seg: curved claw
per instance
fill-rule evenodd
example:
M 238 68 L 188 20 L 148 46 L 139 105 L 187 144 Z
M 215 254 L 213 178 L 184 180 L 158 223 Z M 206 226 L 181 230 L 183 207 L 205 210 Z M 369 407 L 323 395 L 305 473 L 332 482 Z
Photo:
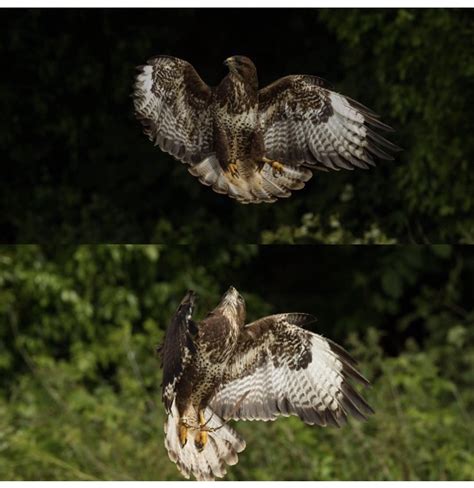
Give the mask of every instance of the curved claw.
M 180 424 L 179 427 L 179 439 L 181 446 L 182 447 L 186 446 L 187 440 L 188 426 L 185 424 Z
M 207 443 L 208 439 L 208 434 L 207 430 L 200 430 L 196 435 L 194 442 L 196 447 L 198 451 L 202 451 L 205 447 Z
M 273 170 L 273 176 L 276 177 L 283 174 L 284 167 L 283 164 L 280 163 L 276 161 L 273 161 L 270 163 Z
M 284 170 L 284 164 L 281 163 L 275 160 L 272 160 L 266 157 L 262 157 L 262 163 L 263 163 L 260 169 L 260 170 L 263 169 L 264 164 L 266 164 L 270 165 L 273 170 L 272 173 L 274 177 L 276 177 L 283 174 Z
M 229 163 L 228 166 L 228 170 L 232 177 L 235 178 L 239 178 L 240 175 L 239 174 L 238 168 L 236 163 Z
M 206 425 L 207 423 L 205 419 L 203 410 L 199 410 L 199 432 L 196 434 L 194 443 L 199 452 L 203 450 L 208 440 L 208 434 L 209 430 Z

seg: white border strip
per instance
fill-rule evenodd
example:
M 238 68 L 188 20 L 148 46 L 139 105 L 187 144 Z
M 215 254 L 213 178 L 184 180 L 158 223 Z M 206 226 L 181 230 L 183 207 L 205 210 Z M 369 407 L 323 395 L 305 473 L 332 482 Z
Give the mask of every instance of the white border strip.
M 257 7 L 274 8 L 421 8 L 441 8 L 445 7 L 454 8 L 468 8 L 473 6 L 468 0 L 456 0 L 447 5 L 446 0 L 414 0 L 410 2 L 397 0 L 386 0 L 382 1 L 368 0 L 295 0 L 291 2 L 283 0 L 233 0 L 229 1 L 209 0 L 139 0 L 133 1 L 125 0 L 7 0 L 2 0 L 0 8 L 39 8 L 43 7 L 64 8 L 171 8 L 194 8 L 198 7 L 227 8 L 253 8 Z
M 99 485 L 103 487 L 116 488 L 142 488 L 146 487 L 163 488 L 170 488 L 175 487 L 178 482 L 172 481 L 113 481 L 109 482 L 99 481 L 88 481 L 68 482 L 64 481 L 58 482 L 34 481 L 15 482 L 7 481 L 1 483 L 1 487 L 14 488 L 18 488 L 19 484 L 23 488 L 43 488 L 47 486 L 50 488 L 56 488 L 60 485 L 68 486 L 78 488 L 89 488 Z M 315 488 L 360 488 L 370 483 L 371 488 L 407 488 L 407 482 L 396 482 L 376 481 L 372 482 L 360 481 L 351 481 L 347 482 L 335 481 L 305 481 L 274 481 L 271 486 L 277 485 L 281 487 L 290 485 L 293 486 L 297 485 Z M 431 481 L 433 482 L 412 481 L 409 488 L 473 488 L 474 482 Z M 244 486 L 261 487 L 263 482 L 251 481 L 246 482 L 234 481 L 228 481 L 224 486 L 229 487 L 238 488 Z M 215 482 L 209 481 L 201 481 L 198 486 L 216 487 Z

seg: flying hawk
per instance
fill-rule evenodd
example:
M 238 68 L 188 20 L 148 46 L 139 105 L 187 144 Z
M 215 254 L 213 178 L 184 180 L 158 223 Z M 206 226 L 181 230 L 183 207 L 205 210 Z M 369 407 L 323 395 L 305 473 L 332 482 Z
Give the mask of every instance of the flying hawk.
M 324 426 L 329 424 L 339 427 L 345 423 L 349 414 L 363 421 L 374 411 L 350 384 L 350 378 L 368 386 L 368 382 L 355 368 L 355 362 L 344 349 L 328 339 L 300 328 L 315 321 L 311 315 L 299 313 L 284 313 L 265 317 L 245 325 L 246 312 L 244 298 L 231 286 L 216 308 L 197 324 L 192 318 L 196 294 L 190 290 L 185 296 L 178 308 L 166 333 L 164 344 L 160 349 L 163 369 L 162 397 L 167 414 L 165 425 L 165 445 L 170 458 L 187 479 L 192 474 L 199 480 L 209 480 L 226 475 L 227 466 L 238 463 L 238 453 L 246 448 L 245 440 L 228 424 L 228 420 L 274 420 L 279 416 L 296 415 L 307 424 Z
M 376 133 L 371 127 L 386 131 L 393 130 L 380 121 L 377 115 L 365 106 L 332 90 L 324 80 L 315 76 L 305 75 L 285 76 L 259 91 L 256 67 L 249 58 L 242 56 L 229 57 L 225 62 L 230 71 L 217 87 L 213 88 L 204 83 L 190 63 L 174 57 L 156 56 L 139 68 L 134 87 L 134 101 L 135 115 L 143 124 L 145 133 L 153 143 L 187 165 L 189 172 L 218 193 L 226 194 L 242 203 L 272 202 L 291 195 L 291 191 L 301 189 L 312 176 L 312 170 L 367 168 L 374 163 L 373 156 L 385 159 L 393 159 L 390 153 L 400 149 Z

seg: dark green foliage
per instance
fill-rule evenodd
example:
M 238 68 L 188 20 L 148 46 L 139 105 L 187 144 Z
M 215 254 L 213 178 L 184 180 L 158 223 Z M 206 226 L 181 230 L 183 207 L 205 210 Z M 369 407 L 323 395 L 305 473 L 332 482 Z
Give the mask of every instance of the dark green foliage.
M 2 161 L 6 169 L 1 179 L 0 206 L 0 228 L 3 242 L 193 242 L 211 234 L 217 242 L 237 243 L 244 242 L 472 242 L 474 237 L 473 210 L 473 118 L 469 109 L 474 104 L 473 14 L 471 10 L 430 9 L 374 10 L 191 10 L 12 10 L 3 12 L 1 54 L 8 59 L 8 71 L 0 83 Z M 368 172 L 317 173 L 304 190 L 274 205 L 242 206 L 201 186 L 182 165 L 152 146 L 133 117 L 130 94 L 136 66 L 157 53 L 175 55 L 191 61 L 207 83 L 216 84 L 226 72 L 221 62 L 231 54 L 245 53 L 256 61 L 262 86 L 288 73 L 314 73 L 330 80 L 337 89 L 371 107 L 397 130 L 390 138 L 405 149 L 394 162 L 383 162 Z
M 0 250 L 0 479 L 181 479 L 174 465 L 168 460 L 163 444 L 159 362 L 154 350 L 186 288 L 194 288 L 200 295 L 198 318 L 213 306 L 227 286 L 233 283 L 246 296 L 249 320 L 269 313 L 294 310 L 316 314 L 318 322 L 310 327 L 343 344 L 360 362 L 361 371 L 371 380 L 373 387 L 363 393 L 377 412 L 365 425 L 353 421 L 342 429 L 308 427 L 293 417 L 272 423 L 237 423 L 237 428 L 245 437 L 248 445 L 228 479 L 379 479 L 383 480 L 426 479 L 468 480 L 474 478 L 473 425 L 474 312 L 471 293 L 474 286 L 474 254 L 468 249 L 437 246 L 428 248 L 383 246 L 241 247 L 88 246 L 58 249 L 22 246 Z
M 379 225 L 390 234 L 422 242 L 473 241 L 474 179 L 473 172 L 474 140 L 466 135 L 474 131 L 474 118 L 468 115 L 466 108 L 474 104 L 474 52 L 471 48 L 474 40 L 474 16 L 472 11 L 459 9 L 401 9 L 397 10 L 360 10 L 342 11 L 326 10 L 320 13 L 330 29 L 345 47 L 342 59 L 347 74 L 341 85 L 358 99 L 363 98 L 394 122 L 399 132 L 398 139 L 406 151 L 394 167 L 383 171 L 384 179 L 379 180 L 381 194 L 386 203 L 392 202 L 393 210 Z M 361 182 L 358 204 L 365 206 L 375 201 L 371 189 L 378 186 L 368 179 Z

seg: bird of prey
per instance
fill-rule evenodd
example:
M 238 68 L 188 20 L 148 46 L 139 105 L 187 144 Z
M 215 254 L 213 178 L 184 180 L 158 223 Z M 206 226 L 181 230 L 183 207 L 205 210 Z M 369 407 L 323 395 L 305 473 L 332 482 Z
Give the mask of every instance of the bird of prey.
M 391 153 L 400 149 L 372 129 L 393 130 L 380 121 L 377 115 L 365 106 L 332 90 L 328 83 L 318 77 L 309 75 L 294 75 L 286 76 L 259 90 L 256 67 L 246 56 L 233 56 L 224 61 L 230 71 L 217 87 L 209 87 L 200 77 L 191 64 L 178 58 L 167 56 L 156 56 L 147 61 L 147 65 L 140 66 L 133 92 L 135 115 L 143 124 L 145 133 L 153 143 L 187 165 L 189 172 L 218 193 L 225 194 L 242 203 L 274 202 L 279 198 L 289 197 L 292 191 L 301 189 L 312 176 L 312 170 L 332 170 L 366 168 L 374 164 L 374 156 L 384 159 L 393 159 Z
M 181 302 L 166 332 L 164 343 L 160 348 L 163 371 L 162 397 L 167 415 L 165 423 L 165 445 L 170 458 L 187 479 L 192 474 L 197 480 L 209 480 L 226 475 L 227 466 L 238 463 L 237 454 L 245 449 L 246 443 L 229 424 L 228 420 L 274 420 L 279 416 L 296 415 L 307 424 L 325 426 L 329 424 L 339 427 L 345 423 L 349 414 L 362 421 L 374 411 L 351 385 L 350 379 L 368 385 L 368 381 L 355 369 L 356 362 L 344 349 L 328 339 L 302 328 L 316 320 L 311 315 L 300 313 L 284 313 L 268 316 L 245 325 L 246 312 L 245 301 L 234 287 L 230 287 L 216 308 L 198 323 L 191 319 L 197 294 L 189 290 Z

